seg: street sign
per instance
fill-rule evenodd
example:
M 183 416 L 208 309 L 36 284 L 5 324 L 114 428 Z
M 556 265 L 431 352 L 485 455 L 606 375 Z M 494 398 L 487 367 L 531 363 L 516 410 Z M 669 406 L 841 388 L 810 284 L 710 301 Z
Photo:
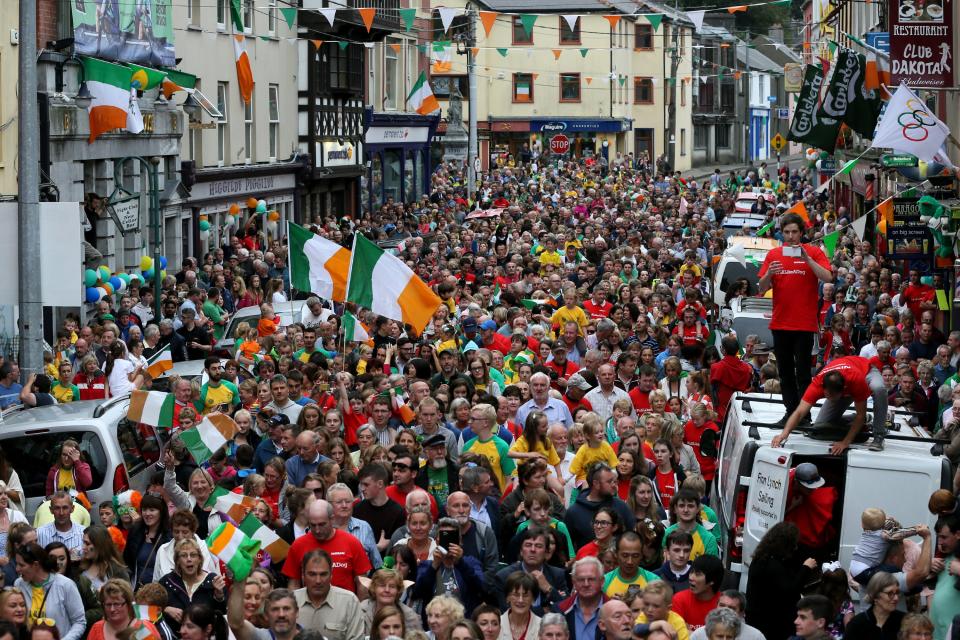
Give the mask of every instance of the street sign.
M 474 169 L 475 173 L 479 174 L 480 173 L 482 169 L 482 165 L 481 160 L 478 156 L 474 160 Z
M 140 195 L 136 194 L 114 199 L 115 193 L 105 207 L 124 236 L 128 233 L 139 231 L 140 227 Z
M 567 153 L 569 151 L 570 143 L 568 136 L 561 134 L 557 134 L 550 139 L 550 148 L 553 153 L 559 155 Z
M 778 153 L 786 146 L 786 141 L 781 134 L 777 133 L 771 140 L 771 145 Z
M 777 102 L 777 97 L 775 96 L 767 96 L 767 98 L 768 102 L 772 104 Z
M 918 167 L 918 158 L 910 154 L 888 154 L 881 157 L 881 165 L 886 168 L 909 167 Z
M 789 108 L 777 108 L 777 115 L 778 119 L 785 120 L 790 120 L 790 112 Z

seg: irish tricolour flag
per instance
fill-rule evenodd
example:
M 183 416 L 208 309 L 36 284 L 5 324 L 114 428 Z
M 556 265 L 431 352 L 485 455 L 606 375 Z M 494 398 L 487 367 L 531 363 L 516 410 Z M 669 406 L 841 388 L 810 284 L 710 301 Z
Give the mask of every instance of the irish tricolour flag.
M 233 439 L 238 430 L 237 425 L 231 417 L 222 413 L 212 413 L 205 416 L 198 425 L 183 432 L 180 437 L 194 458 L 198 465 L 202 465 L 217 451 Z
M 92 99 L 88 108 L 90 133 L 88 142 L 92 143 L 100 134 L 117 129 L 126 129 L 131 97 L 131 79 L 133 73 L 130 68 L 96 59 L 84 57 L 82 61 L 85 80 Z
M 419 333 L 423 330 L 441 303 L 440 298 L 400 259 L 388 253 L 357 232 L 354 237 L 352 256 L 348 279 L 346 300 L 370 309 L 379 315 L 409 324 Z
M 290 222 L 288 228 L 291 280 L 292 286 L 300 291 L 313 293 L 328 300 L 339 302 L 344 301 L 351 254 L 349 250 L 332 241 L 312 233 L 307 229 Z
M 172 427 L 173 421 L 175 401 L 173 394 L 153 391 L 138 391 L 132 391 L 127 416 L 129 420 L 159 427 Z
M 235 581 L 243 581 L 250 574 L 260 547 L 260 541 L 252 540 L 231 523 L 225 522 L 212 532 L 206 542 L 210 552 L 224 562 L 231 571 Z
M 205 505 L 225 514 L 236 522 L 241 522 L 256 504 L 256 498 L 231 492 L 219 486 L 214 488 L 213 492 Z
M 274 563 L 279 563 L 284 561 L 291 546 L 251 513 L 246 516 L 240 523 L 239 527 L 242 532 L 253 540 L 259 541 L 262 549 L 268 553 Z
M 416 83 L 407 98 L 407 102 L 413 110 L 422 115 L 430 115 L 440 110 L 440 106 L 438 101 L 434 95 L 427 80 L 426 74 L 422 71 Z
M 370 337 L 365 327 L 356 316 L 348 311 L 345 311 L 342 318 L 342 325 L 346 342 L 366 342 Z
M 156 378 L 160 376 L 165 372 L 173 368 L 172 355 L 170 345 L 168 344 L 150 358 L 147 362 L 147 371 L 151 377 Z

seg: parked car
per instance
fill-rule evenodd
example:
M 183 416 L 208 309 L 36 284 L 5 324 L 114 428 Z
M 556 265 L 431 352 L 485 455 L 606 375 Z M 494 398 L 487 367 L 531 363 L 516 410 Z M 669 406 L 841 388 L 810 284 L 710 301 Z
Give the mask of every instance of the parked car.
M 237 327 L 242 323 L 246 323 L 255 328 L 259 320 L 260 314 L 260 307 L 252 306 L 238 310 L 230 319 L 222 338 L 215 345 L 215 351 L 232 357 L 234 353 L 235 335 Z M 284 327 L 300 321 L 303 307 L 305 302 L 301 300 L 295 300 L 273 305 L 275 313 L 280 316 L 280 326 Z
M 772 332 L 769 328 L 769 324 L 772 318 L 773 301 L 771 297 L 744 297 L 732 301 L 731 307 L 722 309 L 721 316 L 734 331 L 742 342 L 748 335 L 758 335 L 759 341 L 773 346 L 773 339 Z
M 756 295 L 758 291 L 757 284 L 759 279 L 758 272 L 765 259 L 768 252 L 782 243 L 772 238 L 758 238 L 749 236 L 735 235 L 727 239 L 728 247 L 721 256 L 715 257 L 713 285 L 713 302 L 722 308 L 725 304 L 726 293 L 731 285 L 741 278 L 746 278 L 750 284 L 749 295 Z M 735 255 L 739 250 L 730 251 L 737 246 L 743 246 L 744 262 L 740 261 Z
M 58 459 L 63 441 L 71 438 L 79 443 L 82 459 L 90 464 L 93 482 L 85 494 L 91 505 L 97 505 L 128 489 L 144 492 L 160 458 L 166 435 L 151 426 L 132 422 L 126 418 L 130 395 L 105 400 L 83 401 L 36 408 L 18 408 L 4 412 L 0 432 L 0 445 L 9 463 L 17 472 L 23 486 L 25 497 L 24 509 L 29 521 L 46 498 L 45 485 L 49 470 Z
M 172 368 L 159 377 L 154 379 L 152 385 L 152 390 L 170 392 L 169 384 L 170 380 L 176 377 L 181 377 L 190 380 L 198 379 L 201 385 L 206 383 L 208 379 L 204 364 L 206 360 L 193 360 L 174 363 Z M 238 384 L 248 379 L 255 378 L 255 374 L 241 363 L 238 374 Z M 221 366 L 225 365 L 228 359 L 221 357 Z

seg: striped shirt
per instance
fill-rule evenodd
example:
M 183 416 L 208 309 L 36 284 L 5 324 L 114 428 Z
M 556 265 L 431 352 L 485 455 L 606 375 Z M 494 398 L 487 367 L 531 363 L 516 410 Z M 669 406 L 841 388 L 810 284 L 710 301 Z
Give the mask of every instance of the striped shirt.
M 55 523 L 51 522 L 37 529 L 37 541 L 40 546 L 45 547 L 52 542 L 60 542 L 64 544 L 70 552 L 71 557 L 76 559 L 82 556 L 84 527 L 78 524 L 71 522 L 71 529 L 66 532 L 62 532 L 57 529 Z

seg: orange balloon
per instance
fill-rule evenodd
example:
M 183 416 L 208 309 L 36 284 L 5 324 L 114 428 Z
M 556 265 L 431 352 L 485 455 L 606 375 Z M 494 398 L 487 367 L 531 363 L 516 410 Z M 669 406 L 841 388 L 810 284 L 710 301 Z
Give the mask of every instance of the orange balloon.
M 268 219 L 271 221 L 277 221 L 280 219 L 280 215 L 278 211 L 271 211 L 269 214 Z
M 229 210 L 230 214 L 235 215 L 239 214 L 240 208 L 236 203 L 230 205 Z
M 111 295 L 114 291 L 112 285 L 108 282 L 102 282 L 100 286 L 106 291 L 108 295 Z
M 256 198 L 250 197 L 246 202 L 247 208 L 253 209 L 256 208 L 258 201 Z
M 198 219 L 200 221 L 208 220 L 208 215 L 206 214 L 199 214 Z

